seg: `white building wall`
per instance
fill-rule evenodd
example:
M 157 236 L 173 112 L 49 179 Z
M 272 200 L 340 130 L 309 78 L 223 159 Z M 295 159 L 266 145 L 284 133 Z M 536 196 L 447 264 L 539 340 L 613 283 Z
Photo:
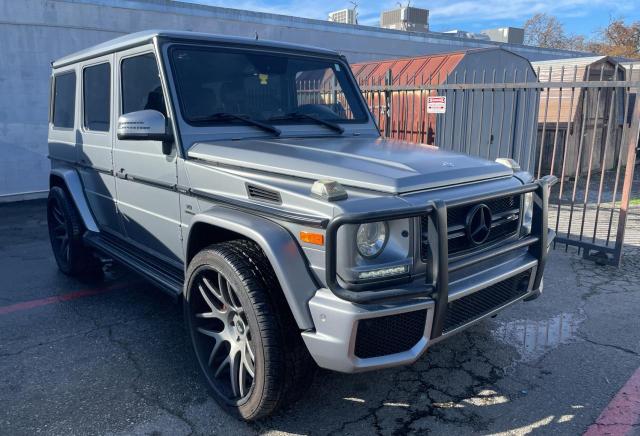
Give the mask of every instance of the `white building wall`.
M 195 31 L 253 37 L 257 31 L 261 39 L 270 39 L 325 47 L 341 51 L 351 62 L 452 51 L 467 48 L 496 45 L 488 41 L 468 40 L 440 34 L 421 34 L 291 17 L 190 4 L 167 0 L 0 0 L 0 151 L 0 201 L 19 198 L 22 193 L 45 192 L 48 186 L 47 133 L 50 62 L 62 56 L 124 34 L 146 29 L 158 28 Z M 560 58 L 584 55 L 579 53 L 512 45 L 502 45 L 532 60 Z

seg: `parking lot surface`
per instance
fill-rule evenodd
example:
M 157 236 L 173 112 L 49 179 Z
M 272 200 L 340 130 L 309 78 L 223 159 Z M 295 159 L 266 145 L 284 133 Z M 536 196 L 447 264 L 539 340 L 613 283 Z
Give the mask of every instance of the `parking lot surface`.
M 547 268 L 544 296 L 532 302 L 521 303 L 447 341 L 437 344 L 412 366 L 354 375 L 320 371 L 302 401 L 263 422 L 244 424 L 226 415 L 207 394 L 190 352 L 179 306 L 161 292 L 117 265 L 109 268 L 104 281 L 91 282 L 68 278 L 58 272 L 49 247 L 43 200 L 0 206 L 0 435 L 63 434 L 124 434 L 159 435 L 216 434 L 447 434 L 494 433 L 517 434 L 581 434 L 590 427 L 640 365 L 640 249 L 628 247 L 622 269 L 595 265 L 561 249 L 553 253 Z

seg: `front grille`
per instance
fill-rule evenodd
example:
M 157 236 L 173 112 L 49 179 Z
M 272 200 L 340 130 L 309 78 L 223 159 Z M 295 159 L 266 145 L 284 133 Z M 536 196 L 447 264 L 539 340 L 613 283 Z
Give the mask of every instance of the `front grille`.
M 530 275 L 530 270 L 486 288 L 448 303 L 447 314 L 443 329 L 443 333 L 450 331 L 486 314 L 522 296 L 527 292 Z
M 394 354 L 409 350 L 423 337 L 426 323 L 427 309 L 376 318 L 365 319 L 358 322 L 355 347 L 355 355 L 360 358 L 370 358 Z
M 466 220 L 469 213 L 478 203 L 465 204 L 447 209 L 448 245 L 448 252 L 450 257 L 455 255 L 473 252 L 473 251 L 508 238 L 516 234 L 519 226 L 520 210 L 520 195 L 512 195 L 482 202 L 491 210 L 492 217 L 491 230 L 486 240 L 481 245 L 475 245 L 468 237 L 466 231 Z M 427 216 L 422 216 L 422 239 L 421 252 L 423 261 L 427 259 L 429 245 L 427 227 L 428 220 Z

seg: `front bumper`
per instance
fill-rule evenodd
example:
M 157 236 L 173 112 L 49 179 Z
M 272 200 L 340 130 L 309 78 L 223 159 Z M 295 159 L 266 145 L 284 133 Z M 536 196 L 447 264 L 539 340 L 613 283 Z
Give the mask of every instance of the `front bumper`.
M 416 211 L 384 212 L 363 216 L 336 217 L 327 229 L 327 288 L 319 289 L 308 304 L 316 330 L 301 333 L 307 348 L 320 367 L 343 372 L 355 372 L 413 363 L 431 345 L 470 326 L 523 299 L 533 298 L 542 291 L 542 278 L 548 252 L 554 233 L 548 230 L 547 219 L 549 189 L 555 182 L 555 178 L 546 178 L 517 189 L 465 200 L 471 202 L 517 193 L 534 192 L 534 215 L 531 235 L 513 242 L 506 243 L 494 249 L 449 263 L 447 246 L 447 204 L 435 201 L 426 209 L 438 230 L 433 242 L 435 247 L 432 273 L 426 283 L 392 287 L 373 291 L 343 288 L 337 281 L 335 258 L 335 236 L 340 225 L 354 222 L 373 221 L 384 218 L 416 215 Z M 364 346 L 359 334 L 361 328 L 375 331 Z M 479 311 L 468 318 L 460 317 L 458 311 Z M 513 294 L 505 287 L 507 283 L 513 283 Z

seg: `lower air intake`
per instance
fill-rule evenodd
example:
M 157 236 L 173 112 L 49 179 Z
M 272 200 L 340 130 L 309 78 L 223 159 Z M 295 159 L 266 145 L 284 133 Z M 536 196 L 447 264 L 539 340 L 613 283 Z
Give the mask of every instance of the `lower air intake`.
M 360 358 L 370 358 L 394 354 L 410 350 L 424 335 L 427 312 L 427 309 L 381 317 L 362 320 L 358 322 L 355 349 L 355 355 Z
M 528 287 L 530 272 L 527 271 L 464 297 L 458 299 L 453 301 L 448 304 L 447 314 L 443 330 L 444 334 L 466 324 L 526 294 Z

